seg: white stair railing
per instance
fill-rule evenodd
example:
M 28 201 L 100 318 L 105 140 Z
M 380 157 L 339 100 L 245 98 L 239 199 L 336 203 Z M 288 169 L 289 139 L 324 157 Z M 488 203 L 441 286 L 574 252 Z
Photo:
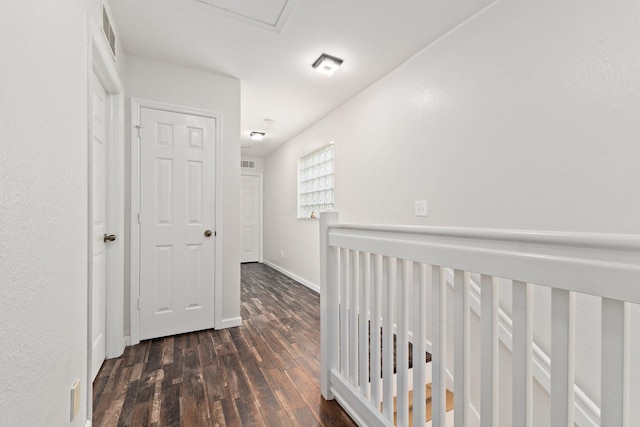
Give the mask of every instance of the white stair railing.
M 574 395 L 575 293 L 600 296 L 602 315 L 602 346 L 608 350 L 601 367 L 601 426 L 628 426 L 629 324 L 629 303 L 640 304 L 640 236 L 584 233 L 560 233 L 437 227 L 382 226 L 339 224 L 337 212 L 321 214 L 321 392 L 325 399 L 337 399 L 360 426 L 394 426 L 394 412 L 399 426 L 409 425 L 409 378 L 408 351 L 409 334 L 413 333 L 413 426 L 424 425 L 425 396 L 427 316 L 431 317 L 432 389 L 432 426 L 444 426 L 446 421 L 447 353 L 447 271 L 453 270 L 454 291 L 452 304 L 454 312 L 453 336 L 454 416 L 455 427 L 468 426 L 475 416 L 470 403 L 470 306 L 472 301 L 470 273 L 479 274 L 481 291 L 480 410 L 482 426 L 498 426 L 498 404 L 501 394 L 509 393 L 512 404 L 511 425 L 532 426 L 533 341 L 532 334 L 532 284 L 551 288 L 551 335 L 550 426 L 574 425 Z M 498 278 L 512 282 L 512 340 L 513 384 L 509 390 L 501 390 L 497 382 L 499 329 Z M 429 287 L 432 301 L 426 300 Z

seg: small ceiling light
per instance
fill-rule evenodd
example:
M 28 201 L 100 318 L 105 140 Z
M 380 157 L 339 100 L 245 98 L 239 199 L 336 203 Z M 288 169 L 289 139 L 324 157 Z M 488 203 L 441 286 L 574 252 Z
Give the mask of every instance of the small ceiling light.
M 343 60 L 339 58 L 323 53 L 312 65 L 313 68 L 320 73 L 330 76 L 334 74 L 343 62 Z
M 257 141 L 261 141 L 265 137 L 265 133 L 264 132 L 260 132 L 252 131 L 250 134 L 251 139 Z

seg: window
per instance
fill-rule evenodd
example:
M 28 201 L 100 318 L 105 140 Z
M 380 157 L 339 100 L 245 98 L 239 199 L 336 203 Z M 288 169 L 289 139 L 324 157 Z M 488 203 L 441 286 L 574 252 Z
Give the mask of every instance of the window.
M 298 184 L 298 218 L 317 218 L 320 212 L 326 211 L 334 208 L 334 146 L 333 143 L 300 159 L 299 163 Z

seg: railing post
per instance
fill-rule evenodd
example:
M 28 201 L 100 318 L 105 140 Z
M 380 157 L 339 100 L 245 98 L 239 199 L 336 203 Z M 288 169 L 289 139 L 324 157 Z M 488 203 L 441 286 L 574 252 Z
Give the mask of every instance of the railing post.
M 329 246 L 328 237 L 329 230 L 331 225 L 338 223 L 338 212 L 322 212 L 320 216 L 320 304 L 321 330 L 321 364 L 320 377 L 321 393 L 325 400 L 331 400 L 335 397 L 331 391 L 330 380 L 331 370 L 338 368 L 339 350 L 338 346 L 339 334 L 338 314 L 339 304 L 339 248 Z
M 513 279 L 512 292 L 512 321 L 513 327 L 512 350 L 512 365 L 513 369 L 512 382 L 512 425 L 520 427 L 531 427 L 533 423 L 532 402 L 533 385 L 532 354 L 533 341 L 532 326 L 532 299 L 533 288 L 531 284 Z
M 469 406 L 470 402 L 470 306 L 470 279 L 469 274 L 455 268 L 454 273 L 455 316 L 454 325 L 454 370 L 454 427 L 468 427 L 470 424 L 471 414 Z
M 625 302 L 608 298 L 602 298 L 601 306 L 602 314 L 601 322 L 602 326 L 601 359 L 601 426 L 608 426 L 625 427 L 629 426 L 629 404 L 630 330 L 629 326 L 630 320 L 630 304 Z
M 446 392 L 447 388 L 446 384 L 447 378 L 447 343 L 446 328 L 447 314 L 446 310 L 447 304 L 447 285 L 443 269 L 439 266 L 433 264 L 432 269 L 432 334 L 433 338 L 432 351 L 432 425 L 437 427 L 446 426 Z

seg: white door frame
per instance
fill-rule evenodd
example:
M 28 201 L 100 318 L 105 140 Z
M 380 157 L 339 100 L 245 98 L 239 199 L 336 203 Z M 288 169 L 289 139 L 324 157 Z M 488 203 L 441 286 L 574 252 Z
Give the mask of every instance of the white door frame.
M 216 119 L 215 142 L 215 229 L 215 247 L 214 312 L 214 320 L 215 328 L 222 328 L 222 312 L 223 248 L 223 228 L 222 177 L 221 149 L 222 145 L 222 113 L 131 97 L 131 212 L 130 279 L 130 345 L 139 344 L 139 313 L 138 304 L 140 292 L 140 224 L 137 219 L 140 211 L 140 191 L 141 155 L 139 131 L 141 108 L 147 108 L 177 113 L 201 116 Z
M 260 198 L 259 215 L 259 225 L 260 229 L 259 236 L 259 244 L 258 242 L 259 250 L 259 255 L 258 260 L 261 264 L 263 261 L 263 214 L 264 213 L 263 208 L 264 204 L 263 199 L 263 173 L 247 172 L 241 172 L 241 176 L 257 176 L 259 180 L 259 194 Z
M 107 218 L 110 233 L 116 234 L 118 238 L 110 247 L 107 256 L 106 305 L 106 358 L 120 357 L 124 350 L 124 237 L 124 141 L 123 134 L 124 112 L 124 92 L 114 64 L 114 60 L 103 35 L 94 23 L 92 17 L 88 15 L 88 41 L 89 51 L 87 65 L 87 92 L 88 112 L 87 119 L 88 169 L 87 173 L 88 189 L 88 257 L 87 328 L 87 355 L 86 402 L 87 424 L 91 422 L 93 402 L 91 366 L 92 366 L 92 331 L 93 327 L 92 288 L 92 266 L 91 262 L 93 249 L 91 236 L 92 222 L 92 151 L 91 146 L 93 109 L 91 99 L 92 75 L 94 71 L 107 94 L 107 136 L 109 143 L 109 149 L 107 165 Z

